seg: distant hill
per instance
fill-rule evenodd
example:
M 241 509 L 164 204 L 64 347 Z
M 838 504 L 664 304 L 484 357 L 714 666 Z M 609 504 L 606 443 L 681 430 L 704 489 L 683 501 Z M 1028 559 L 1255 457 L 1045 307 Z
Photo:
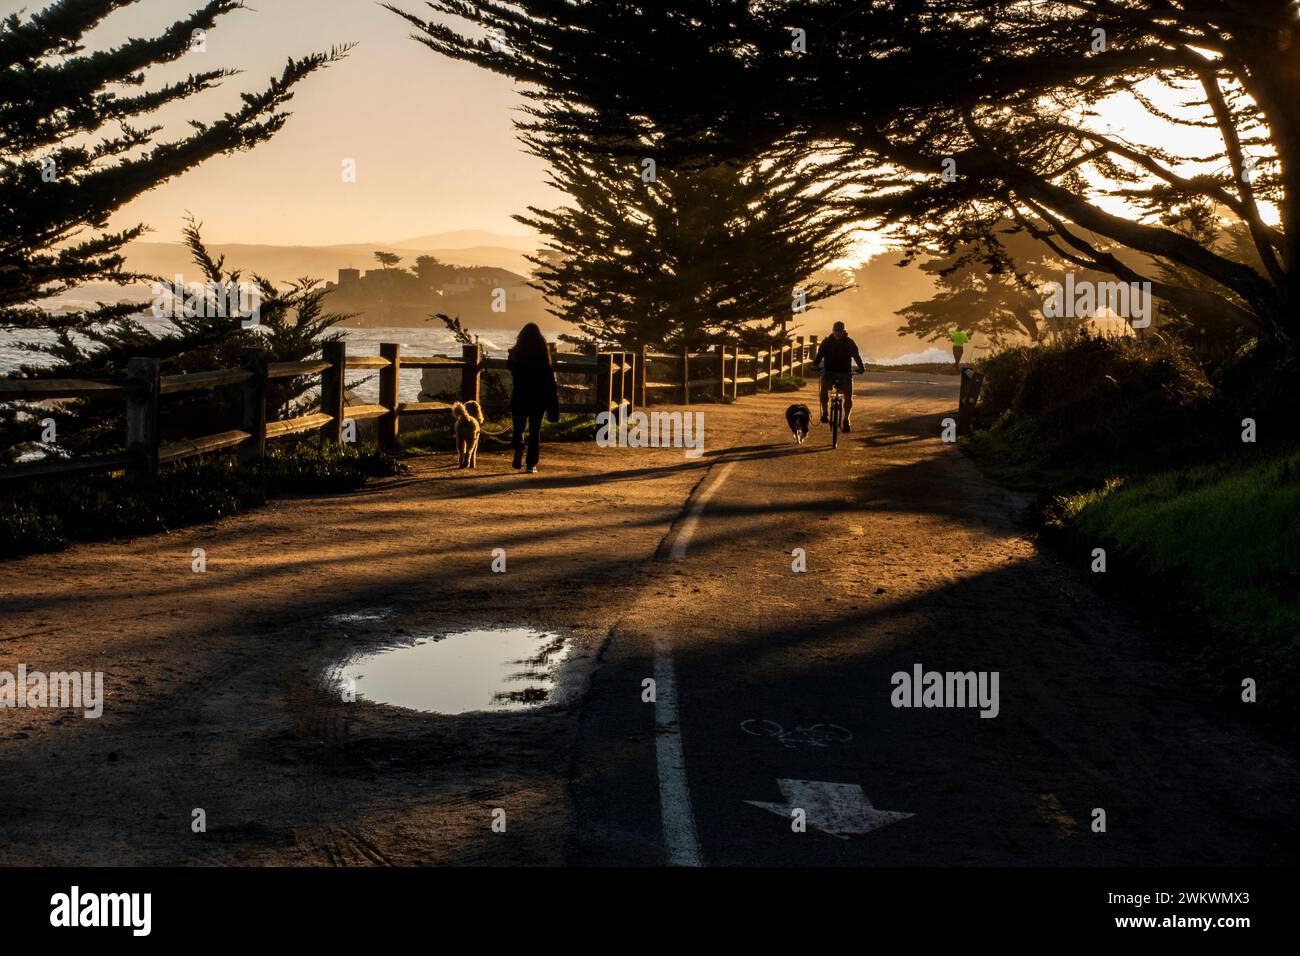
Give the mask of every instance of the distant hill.
M 413 265 L 419 255 L 429 255 L 452 265 L 497 267 L 526 275 L 532 272 L 532 266 L 519 249 L 498 245 L 406 247 L 394 244 L 373 243 L 324 246 L 292 246 L 228 243 L 210 245 L 209 250 L 214 256 L 226 255 L 228 267 L 241 269 L 246 273 L 257 272 L 276 282 L 284 282 L 306 276 L 327 280 L 337 279 L 338 269 L 355 268 L 364 270 L 380 268 L 373 255 L 377 250 L 401 255 L 403 267 Z M 189 273 L 194 269 L 187 249 L 180 243 L 141 242 L 129 243 L 124 249 L 129 269 L 166 276 Z
M 280 283 L 306 276 L 336 283 L 340 269 L 379 270 L 374 251 L 392 252 L 402 257 L 401 267 L 413 266 L 418 255 L 430 255 L 449 265 L 501 269 L 518 275 L 503 285 L 515 286 L 533 271 L 524 254 L 538 246 L 535 239 L 476 230 L 458 230 L 388 243 L 357 243 L 326 246 L 286 246 L 235 243 L 211 245 L 210 252 L 227 257 L 227 266 L 258 273 Z M 897 268 L 898 255 L 886 253 L 871 258 L 852 272 L 853 288 L 815 308 L 797 322 L 798 333 L 824 335 L 835 320 L 843 320 L 867 357 L 884 358 L 923 353 L 934 344 L 896 333 L 902 322 L 895 312 L 915 300 L 929 298 L 936 291 L 932 277 L 915 267 Z M 490 311 L 490 299 L 481 293 L 459 292 L 426 302 L 397 302 L 385 296 L 358 297 L 345 292 L 333 297 L 330 307 L 359 314 L 350 325 L 424 325 L 434 310 L 460 315 L 468 326 L 500 327 L 502 316 Z M 187 250 L 179 243 L 134 242 L 125 247 L 128 269 L 170 277 L 178 273 L 191 280 L 195 278 Z M 96 284 L 56 298 L 52 305 L 87 305 L 94 301 L 150 300 L 148 287 L 119 287 Z M 540 297 L 517 301 L 512 291 L 509 324 L 536 321 L 546 332 L 571 331 L 571 327 L 548 314 Z M 845 273 L 823 273 L 823 277 L 844 282 Z
M 394 249 L 464 249 L 476 247 L 486 247 L 507 248 L 520 252 L 531 253 L 541 247 L 541 238 L 537 236 L 499 234 L 483 230 L 475 230 L 471 229 L 431 234 L 390 243 Z
M 540 293 L 528 285 L 527 277 L 498 267 L 455 267 L 445 264 L 422 267 L 417 274 L 405 269 L 370 269 L 359 275 L 357 269 L 340 275 L 338 283 L 326 283 L 330 293 L 325 307 L 353 316 L 344 325 L 372 327 L 417 327 L 425 325 L 436 312 L 459 317 L 468 328 L 512 328 L 531 322 L 559 327 L 556 320 L 547 315 Z
M 798 323 L 801 333 L 825 337 L 834 321 L 842 321 L 866 358 L 888 358 L 923 353 L 934 345 L 913 336 L 900 336 L 896 330 L 904 322 L 895 312 L 914 301 L 929 298 L 937 291 L 933 277 L 921 271 L 916 264 L 903 268 L 896 266 L 901 257 L 898 253 L 885 253 L 871 257 L 851 273 L 853 285 L 843 293 L 815 306 Z M 818 277 L 844 283 L 845 273 L 825 272 Z

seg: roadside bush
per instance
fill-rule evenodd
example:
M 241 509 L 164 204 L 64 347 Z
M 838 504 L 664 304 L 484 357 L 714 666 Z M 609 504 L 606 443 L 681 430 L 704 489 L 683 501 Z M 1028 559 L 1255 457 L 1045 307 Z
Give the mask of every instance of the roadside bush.
M 1300 443 L 1300 416 L 1295 415 L 1295 409 L 1300 406 L 1300 354 L 1295 350 L 1268 344 L 1255 344 L 1233 356 L 1231 360 L 1214 367 L 1209 371 L 1236 423 L 1247 417 L 1255 420 L 1262 441 Z
M 265 460 L 256 466 L 240 466 L 231 454 L 188 459 L 162 471 L 156 483 L 141 485 L 119 472 L 36 482 L 17 488 L 0 504 L 0 558 L 58 549 L 70 542 L 147 534 L 216 519 L 264 503 L 269 496 L 298 493 L 305 494 L 353 490 L 364 485 L 369 478 L 397 474 L 404 467 L 383 450 L 323 447 L 311 439 L 269 446 Z
M 449 415 L 444 414 L 431 417 L 425 425 L 399 433 L 399 447 L 405 455 L 419 455 L 439 451 L 455 450 L 455 443 L 452 431 L 452 420 Z M 542 429 L 542 443 L 562 441 L 594 441 L 597 430 L 594 414 L 562 415 L 556 424 L 544 419 Z M 512 419 L 507 414 L 486 419 L 480 443 L 481 448 L 509 446 L 512 438 Z
M 1056 344 L 1010 349 L 980 363 L 985 377 L 976 421 L 989 430 L 977 444 L 996 447 L 999 456 L 1049 471 L 1070 468 L 1084 485 L 1099 478 L 1099 470 L 1111 473 L 1137 466 L 1157 466 L 1201 457 L 1222 449 L 1230 426 L 1228 407 L 1190 353 L 1175 342 L 1162 339 L 1147 341 L 1081 334 Z
M 1300 705 L 1275 691 L 1300 679 L 1300 542 L 1293 517 L 1300 505 L 1300 454 L 1295 449 L 1300 426 L 1288 420 L 1300 394 L 1300 375 L 1285 351 L 1252 345 L 1226 358 L 1198 365 L 1191 350 L 1169 339 L 1140 342 L 1082 335 L 1057 344 L 1009 350 L 985 360 L 978 419 L 985 427 L 970 438 L 968 448 L 999 481 L 1040 493 L 1046 535 L 1077 557 L 1100 545 L 1111 555 L 1111 572 L 1091 582 L 1132 602 L 1139 611 L 1155 615 L 1157 640 L 1210 691 L 1231 701 L 1245 675 L 1268 680 L 1272 698 L 1259 711 L 1293 730 L 1300 730 Z M 1255 418 L 1261 437 L 1256 445 L 1241 442 L 1241 419 Z

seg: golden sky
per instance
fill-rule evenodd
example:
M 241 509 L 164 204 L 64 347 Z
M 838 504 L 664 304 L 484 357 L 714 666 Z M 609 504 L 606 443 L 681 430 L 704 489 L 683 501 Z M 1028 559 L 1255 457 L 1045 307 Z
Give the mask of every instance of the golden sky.
M 214 118 L 237 105 L 240 91 L 258 89 L 284 66 L 285 59 L 350 41 L 358 44 L 346 59 L 300 83 L 290 107 L 293 115 L 283 132 L 248 153 L 216 158 L 128 204 L 112 221 L 118 228 L 142 221 L 153 227 L 152 240 L 176 241 L 186 210 L 203 222 L 207 241 L 313 245 L 394 241 L 430 233 L 472 228 L 519 235 L 527 231 L 510 218 L 530 205 L 555 206 L 564 198 L 546 185 L 544 164 L 521 151 L 511 124 L 522 101 L 511 81 L 471 65 L 442 58 L 410 38 L 407 24 L 371 0 L 250 0 L 253 8 L 226 15 L 206 39 L 206 48 L 150 73 L 150 85 L 205 69 L 224 67 L 244 70 L 225 85 L 162 111 L 157 120 L 178 136 L 191 117 Z M 1160 123 L 1131 102 L 1111 101 L 1095 123 L 1129 139 L 1193 152 L 1212 151 L 1219 145 L 1214 132 L 1194 132 Z M 199 6 L 199 0 L 144 0 L 112 15 L 86 38 L 91 50 L 113 45 L 131 36 L 152 36 Z M 864 235 L 857 254 L 880 251 L 879 241 Z M 1177 98 L 1160 89 L 1147 90 L 1163 105 L 1173 107 Z M 344 161 L 355 160 L 356 182 L 343 181 Z M 24 8 L 22 3 L 0 0 L 0 15 Z M 407 0 L 408 10 L 428 10 L 417 0 Z M 44 0 L 32 0 L 26 9 L 39 9 Z
M 192 52 L 175 64 L 152 70 L 150 84 L 219 66 L 242 69 L 245 73 L 160 115 L 160 120 L 178 136 L 187 118 L 215 118 L 238 105 L 239 91 L 260 89 L 289 58 L 350 41 L 359 44 L 345 60 L 302 81 L 289 108 L 294 114 L 282 132 L 250 152 L 215 158 L 125 206 L 113 220 L 115 227 L 144 221 L 155 229 L 148 239 L 177 241 L 186 210 L 203 222 L 207 241 L 318 245 L 351 242 L 394 241 L 435 232 L 473 228 L 511 234 L 528 232 L 509 217 L 530 204 L 553 205 L 560 197 L 544 183 L 544 164 L 521 151 L 510 123 L 520 102 L 511 81 L 473 66 L 441 57 L 409 38 L 408 25 L 372 0 L 250 0 L 250 8 L 224 16 L 206 39 L 206 52 Z M 199 0 L 145 0 L 111 15 L 86 38 L 91 50 L 118 43 L 130 36 L 152 36 L 199 7 Z M 41 9 L 44 0 L 0 1 L 0 14 Z M 342 182 L 343 160 L 356 160 L 357 182 Z M 428 9 L 412 0 L 410 10 Z

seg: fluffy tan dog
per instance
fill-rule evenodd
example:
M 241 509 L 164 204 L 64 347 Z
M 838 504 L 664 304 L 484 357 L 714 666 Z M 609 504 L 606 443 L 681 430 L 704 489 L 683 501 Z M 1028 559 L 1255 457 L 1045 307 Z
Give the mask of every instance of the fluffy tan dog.
M 476 467 L 477 452 L 484 416 L 478 402 L 472 400 L 466 403 L 456 402 L 452 405 L 453 429 L 461 469 Z

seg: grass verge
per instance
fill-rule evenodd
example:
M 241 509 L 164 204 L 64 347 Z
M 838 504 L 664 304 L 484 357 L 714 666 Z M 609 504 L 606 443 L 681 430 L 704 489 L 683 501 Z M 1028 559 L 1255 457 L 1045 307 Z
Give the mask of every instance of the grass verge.
M 1107 560 L 1106 583 L 1113 582 L 1144 605 L 1161 608 L 1165 631 L 1178 637 L 1164 643 L 1210 692 L 1226 700 L 1240 700 L 1245 678 L 1256 681 L 1259 709 L 1294 733 L 1300 726 L 1300 702 L 1293 691 L 1300 679 L 1300 530 L 1294 517 L 1300 513 L 1300 450 L 1262 461 L 1221 463 L 1171 470 L 1128 481 L 1114 479 L 1097 489 L 1058 496 L 1048 511 L 1048 527 L 1065 533 L 1078 549 L 1106 548 Z
M 981 429 L 962 443 L 987 473 L 1006 486 L 1036 493 L 1044 541 L 1058 545 L 1076 567 L 1092 569 L 1094 548 L 1106 549 L 1107 573 L 1087 573 L 1091 583 L 1118 598 L 1147 621 L 1163 653 L 1184 667 L 1204 689 L 1240 713 L 1243 679 L 1256 681 L 1259 701 L 1246 711 L 1292 736 L 1300 730 L 1300 702 L 1291 690 L 1300 678 L 1300 542 L 1294 517 L 1300 507 L 1300 446 L 1294 426 L 1278 418 L 1270 385 L 1285 379 L 1286 369 L 1248 352 L 1226 368 L 1206 364 L 1177 341 L 1165 339 L 1144 343 L 1079 335 L 1051 345 L 1007 350 L 981 363 L 985 378 L 976 417 Z M 1268 444 L 1242 441 L 1246 417 L 1264 423 Z

